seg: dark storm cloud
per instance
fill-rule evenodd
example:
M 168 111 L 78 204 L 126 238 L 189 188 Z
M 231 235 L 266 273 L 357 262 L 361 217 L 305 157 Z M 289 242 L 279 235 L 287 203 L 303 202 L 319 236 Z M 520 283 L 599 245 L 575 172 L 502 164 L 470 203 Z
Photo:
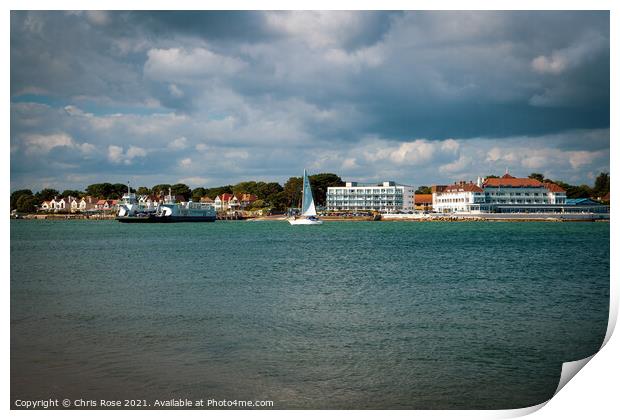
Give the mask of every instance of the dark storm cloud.
M 402 174 L 411 162 L 418 162 L 411 179 L 438 176 L 438 181 L 489 172 L 474 165 L 510 165 L 523 171 L 540 170 L 548 163 L 550 171 L 587 182 L 592 173 L 609 167 L 609 12 L 119 12 L 11 12 L 11 165 L 13 185 L 22 185 L 44 177 L 46 183 L 66 178 L 78 183 L 91 178 L 127 177 L 133 173 L 144 180 L 163 181 L 161 173 L 196 183 L 228 182 L 255 177 L 281 180 L 301 166 L 369 178 Z M 523 146 L 542 149 L 540 160 L 529 158 Z M 474 144 L 494 153 L 474 149 Z
M 154 11 L 152 12 L 135 12 L 127 14 L 127 22 L 134 26 L 140 27 L 149 32 L 155 37 L 175 37 L 181 34 L 189 36 L 197 36 L 211 41 L 252 42 L 267 41 L 277 35 L 266 28 L 264 24 L 263 15 L 259 12 L 225 11 L 215 11 L 208 13 L 203 13 L 192 11 Z

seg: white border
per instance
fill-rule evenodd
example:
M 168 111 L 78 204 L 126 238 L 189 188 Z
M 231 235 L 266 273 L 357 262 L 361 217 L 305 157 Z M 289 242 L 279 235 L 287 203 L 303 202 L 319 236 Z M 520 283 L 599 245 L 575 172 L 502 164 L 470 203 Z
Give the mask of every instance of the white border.
M 278 410 L 251 412 L 252 417 L 264 419 L 297 417 L 310 419 L 318 415 L 330 418 L 342 417 L 371 418 L 387 416 L 394 418 L 503 418 L 526 414 L 534 410 L 531 418 L 544 419 L 561 418 L 565 419 L 606 418 L 618 410 L 616 387 L 618 383 L 620 345 L 617 338 L 610 336 L 617 319 L 618 307 L 618 270 L 613 258 L 611 262 L 610 319 L 605 346 L 583 369 L 575 380 L 570 381 L 560 392 L 547 403 L 530 409 L 494 411 L 291 411 Z M 180 0 L 174 2 L 155 0 L 147 2 L 109 1 L 93 0 L 88 2 L 69 0 L 53 2 L 27 0 L 19 1 L 9 0 L 4 16 L 5 38 L 1 48 L 4 57 L 10 57 L 10 10 L 36 9 L 41 10 L 101 9 L 106 10 L 166 10 L 173 6 L 174 10 L 223 9 L 231 10 L 260 9 L 280 10 L 297 9 L 354 10 L 372 9 L 491 10 L 610 10 L 611 42 L 611 75 L 618 74 L 618 58 L 614 48 L 617 44 L 619 17 L 618 8 L 613 1 L 595 0 L 585 1 L 567 0 L 556 2 L 540 0 L 502 1 L 481 0 L 465 2 L 450 1 L 432 2 L 421 2 L 385 0 L 380 2 L 358 1 L 360 2 L 325 0 L 287 2 L 283 1 L 247 1 L 236 0 L 213 2 L 203 2 Z M 45 416 L 52 418 L 82 418 L 85 414 L 90 418 L 107 418 L 111 416 L 127 418 L 168 418 L 172 415 L 201 419 L 205 417 L 229 418 L 249 414 L 237 411 L 186 411 L 171 413 L 164 411 L 114 411 L 91 411 L 87 413 L 75 411 L 13 411 L 9 415 L 22 418 Z M 10 321 L 9 264 L 9 221 L 6 217 L 1 226 L 4 239 L 2 243 L 2 260 L 5 273 L 3 287 L 5 321 L 2 325 L 2 334 L 5 340 L 2 361 L 4 377 L 1 387 L 5 411 L 9 409 L 10 367 L 10 348 L 9 325 Z M 10 111 L 8 98 L 10 94 L 10 66 L 5 64 L 2 107 L 5 124 L 5 164 L 2 168 L 5 179 L 0 192 L 4 200 L 4 215 L 8 214 L 8 204 L 10 173 L 9 168 Z M 618 86 L 612 75 L 611 81 L 611 115 L 617 115 Z M 611 221 L 611 255 L 615 255 L 618 229 Z M 611 160 L 610 174 L 614 166 L 614 158 L 618 157 L 618 145 L 611 140 L 610 151 Z M 610 127 L 610 138 L 618 142 L 616 125 L 612 117 Z M 617 182 L 612 184 L 612 195 L 617 198 L 620 190 Z M 619 213 L 612 205 L 612 221 Z

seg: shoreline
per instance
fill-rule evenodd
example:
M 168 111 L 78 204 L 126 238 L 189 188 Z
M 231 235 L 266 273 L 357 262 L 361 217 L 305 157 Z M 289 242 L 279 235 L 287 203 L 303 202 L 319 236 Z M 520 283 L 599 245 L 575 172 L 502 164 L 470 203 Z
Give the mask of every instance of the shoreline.
M 449 216 L 439 215 L 424 215 L 424 218 L 419 215 L 382 215 L 380 220 L 373 219 L 373 217 L 367 216 L 344 217 L 342 216 L 329 216 L 319 217 L 326 222 L 418 222 L 422 223 L 435 222 L 547 222 L 610 222 L 609 214 L 589 215 L 591 214 L 557 215 L 544 214 L 536 216 L 534 215 L 510 214 L 498 215 L 453 215 Z M 103 215 L 91 216 L 72 214 L 61 214 L 32 215 L 28 214 L 18 218 L 12 217 L 10 219 L 19 220 L 51 220 L 55 221 L 74 220 L 102 221 L 103 220 L 115 220 L 116 215 Z M 250 222 L 273 221 L 286 221 L 286 216 L 277 215 L 279 216 L 268 216 L 250 217 L 243 219 L 229 219 L 228 221 Z

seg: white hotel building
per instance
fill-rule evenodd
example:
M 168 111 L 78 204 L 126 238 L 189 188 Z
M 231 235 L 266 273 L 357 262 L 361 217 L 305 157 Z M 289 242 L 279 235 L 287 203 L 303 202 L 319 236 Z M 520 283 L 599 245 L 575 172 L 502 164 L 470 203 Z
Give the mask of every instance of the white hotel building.
M 545 206 L 554 205 L 561 206 L 566 203 L 566 191 L 556 184 L 548 182 L 541 182 L 535 179 L 513 177 L 509 173 L 499 178 L 478 179 L 476 183 L 470 182 L 461 182 L 446 186 L 432 186 L 433 208 L 434 212 L 483 212 L 496 210 L 509 211 L 539 211 Z
M 347 182 L 344 187 L 328 187 L 327 196 L 327 210 L 332 211 L 376 211 L 386 213 L 395 213 L 403 211 L 410 211 L 414 210 L 414 198 L 415 190 L 412 186 L 397 184 L 392 181 L 386 181 L 380 184 L 366 184 L 355 182 Z

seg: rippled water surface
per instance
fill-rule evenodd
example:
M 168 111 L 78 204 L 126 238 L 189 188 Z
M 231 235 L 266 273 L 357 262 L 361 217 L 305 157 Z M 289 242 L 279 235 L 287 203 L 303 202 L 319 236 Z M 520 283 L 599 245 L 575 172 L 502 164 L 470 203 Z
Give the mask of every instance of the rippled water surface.
M 607 326 L 609 291 L 609 223 L 326 223 L 322 226 L 292 227 L 283 222 L 222 222 L 199 224 L 125 225 L 112 221 L 11 221 L 11 398 L 205 398 L 274 401 L 274 408 L 514 408 L 537 404 L 551 397 L 557 385 L 562 362 L 587 357 L 599 348 Z

